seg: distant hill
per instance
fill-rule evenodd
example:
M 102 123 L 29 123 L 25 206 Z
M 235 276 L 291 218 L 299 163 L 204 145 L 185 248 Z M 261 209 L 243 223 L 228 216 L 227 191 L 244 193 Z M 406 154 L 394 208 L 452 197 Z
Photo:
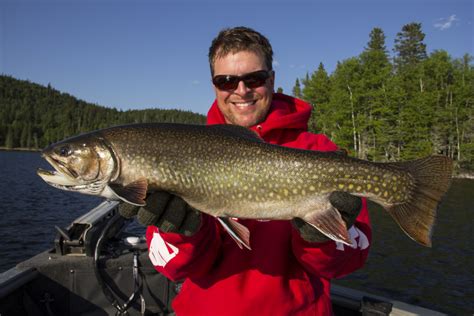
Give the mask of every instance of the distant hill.
M 8 148 L 20 148 L 37 149 L 42 148 L 49 144 L 77 134 L 115 125 L 130 123 L 157 122 L 172 122 L 205 124 L 205 116 L 188 111 L 156 109 L 134 110 L 123 111 L 96 105 L 78 99 L 66 93 L 62 93 L 48 85 L 47 87 L 28 81 L 16 79 L 10 76 L 0 75 L 0 147 Z

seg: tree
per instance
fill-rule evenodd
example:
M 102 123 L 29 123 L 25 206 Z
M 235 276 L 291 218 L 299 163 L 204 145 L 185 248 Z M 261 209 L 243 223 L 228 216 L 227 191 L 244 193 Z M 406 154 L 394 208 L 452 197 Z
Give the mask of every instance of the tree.
M 364 135 L 366 118 L 363 110 L 361 110 L 361 67 L 359 58 L 351 58 L 342 62 L 338 62 L 335 72 L 331 75 L 331 82 L 330 99 L 329 103 L 330 115 L 326 115 L 327 119 L 327 125 L 330 126 L 330 133 L 327 133 L 341 148 L 352 149 L 357 157 L 363 157 L 365 152 L 364 147 L 366 136 Z
M 426 93 L 424 67 L 423 62 L 427 59 L 426 50 L 426 46 L 423 42 L 425 35 L 421 29 L 421 23 L 410 23 L 402 27 L 402 31 L 397 33 L 394 50 L 396 54 L 394 59 L 395 73 L 396 78 L 393 82 L 399 86 L 394 88 L 400 92 L 395 109 L 397 117 L 397 124 L 395 127 L 398 133 L 397 142 L 397 153 L 399 158 L 404 159 L 409 159 L 432 153 L 432 144 L 430 141 L 430 129 L 429 122 L 433 110 L 430 106 L 430 95 Z
M 385 35 L 382 29 L 378 28 L 374 28 L 371 32 L 369 41 L 366 48 L 360 56 L 361 70 L 361 100 L 363 117 L 367 118 L 363 135 L 366 135 L 365 144 L 361 143 L 367 152 L 359 152 L 360 156 L 376 160 L 392 160 L 394 157 L 394 146 L 391 140 L 394 133 L 394 128 L 396 120 L 392 114 L 393 110 L 389 95 L 387 88 L 387 83 L 390 79 L 392 75 L 392 68 L 385 44 Z
M 411 23 L 403 26 L 401 32 L 397 33 L 394 50 L 397 55 L 395 58 L 395 65 L 398 71 L 406 67 L 412 67 L 418 64 L 422 61 L 427 58 L 426 46 L 423 42 L 425 35 L 422 31 L 422 27 L 421 23 Z
M 326 118 L 329 114 L 330 109 L 328 108 L 329 104 L 329 100 L 330 82 L 329 77 L 322 63 L 320 63 L 317 70 L 312 74 L 311 78 L 307 78 L 304 82 L 305 85 L 302 92 L 303 99 L 313 105 L 313 114 L 309 122 L 309 129 L 313 131 L 319 131 L 323 133 L 328 133 L 328 127 L 326 123 Z M 316 124 L 316 117 L 318 119 L 319 125 Z
M 295 84 L 295 85 L 292 90 L 292 93 L 294 97 L 302 99 L 303 97 L 300 82 L 298 78 L 297 77 Z

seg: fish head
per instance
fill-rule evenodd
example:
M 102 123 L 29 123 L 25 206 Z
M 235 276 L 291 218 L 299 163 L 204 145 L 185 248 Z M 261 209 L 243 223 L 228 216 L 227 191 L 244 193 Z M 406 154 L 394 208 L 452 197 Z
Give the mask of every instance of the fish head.
M 42 157 L 47 160 L 54 170 L 50 170 L 38 169 L 37 174 L 47 183 L 57 188 L 70 191 L 77 191 L 88 194 L 99 195 L 107 184 L 114 176 L 118 169 L 118 164 L 112 149 L 103 138 L 96 136 L 85 135 L 75 137 L 50 145 L 42 151 Z

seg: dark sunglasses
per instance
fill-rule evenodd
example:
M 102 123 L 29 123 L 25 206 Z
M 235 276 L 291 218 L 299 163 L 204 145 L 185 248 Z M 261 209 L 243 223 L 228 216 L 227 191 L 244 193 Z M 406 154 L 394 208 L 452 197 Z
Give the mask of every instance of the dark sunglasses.
M 256 88 L 261 86 L 265 84 L 266 80 L 272 75 L 272 71 L 262 70 L 257 71 L 253 72 L 240 76 L 230 75 L 217 75 L 212 78 L 213 84 L 220 90 L 234 90 L 237 88 L 240 81 L 243 81 L 248 88 Z

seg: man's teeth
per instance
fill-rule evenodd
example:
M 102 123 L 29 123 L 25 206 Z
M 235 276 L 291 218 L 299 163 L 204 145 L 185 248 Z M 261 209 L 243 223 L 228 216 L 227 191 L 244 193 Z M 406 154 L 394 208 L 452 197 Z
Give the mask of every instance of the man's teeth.
M 247 107 L 252 105 L 255 104 L 255 101 L 249 101 L 245 102 L 233 102 L 234 105 L 241 107 Z

